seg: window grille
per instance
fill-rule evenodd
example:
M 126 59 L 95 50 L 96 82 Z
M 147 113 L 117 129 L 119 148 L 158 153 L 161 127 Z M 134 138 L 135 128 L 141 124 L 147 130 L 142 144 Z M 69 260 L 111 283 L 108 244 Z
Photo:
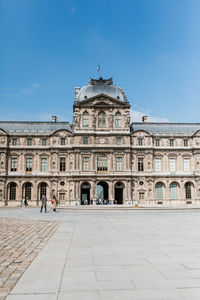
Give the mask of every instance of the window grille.
M 60 157 L 60 171 L 66 171 L 66 158 L 64 157 Z
M 120 112 L 117 112 L 115 116 L 115 126 L 116 128 L 120 128 L 121 126 L 121 116 Z
M 41 171 L 43 172 L 47 171 L 47 158 L 41 158 Z
M 83 157 L 83 171 L 88 171 L 89 169 L 89 158 L 87 157 Z
M 139 172 L 144 171 L 144 165 L 143 158 L 138 158 L 138 171 L 141 171 Z
M 26 171 L 32 171 L 32 158 L 26 158 Z
M 89 125 L 89 114 L 86 112 L 84 112 L 83 115 L 83 127 L 88 127 Z
M 17 171 L 17 158 L 11 158 L 11 171 Z
M 116 171 L 122 171 L 122 157 L 116 157 Z

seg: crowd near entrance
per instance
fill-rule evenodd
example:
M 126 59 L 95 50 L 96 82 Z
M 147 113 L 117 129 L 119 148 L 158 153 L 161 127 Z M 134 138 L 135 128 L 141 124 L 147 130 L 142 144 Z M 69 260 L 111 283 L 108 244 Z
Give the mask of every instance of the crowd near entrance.
M 89 182 L 84 182 L 81 184 L 80 191 L 80 201 L 81 205 L 94 205 L 92 204 L 100 205 L 107 204 L 105 205 L 112 204 L 123 205 L 123 199 L 124 183 L 120 182 L 115 183 L 114 187 L 113 196 L 114 198 L 111 200 L 109 197 L 109 186 L 107 182 L 103 181 L 99 181 L 96 186 L 96 195 L 95 199 L 92 199 L 91 190 L 91 186 Z

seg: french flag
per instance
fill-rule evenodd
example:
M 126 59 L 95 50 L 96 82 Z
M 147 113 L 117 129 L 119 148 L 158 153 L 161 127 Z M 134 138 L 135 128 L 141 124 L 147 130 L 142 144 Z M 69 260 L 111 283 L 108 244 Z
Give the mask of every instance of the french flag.
M 97 72 L 101 71 L 100 70 L 100 65 L 98 65 L 97 68 Z

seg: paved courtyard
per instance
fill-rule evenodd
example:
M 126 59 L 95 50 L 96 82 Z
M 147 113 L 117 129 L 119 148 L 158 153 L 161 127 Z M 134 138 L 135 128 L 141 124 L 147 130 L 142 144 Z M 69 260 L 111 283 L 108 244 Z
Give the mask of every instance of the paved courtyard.
M 26 232 L 26 226 L 38 228 L 43 222 L 55 227 L 59 221 L 58 228 L 45 245 L 39 248 L 40 252 L 31 263 L 20 278 L 6 300 L 23 300 L 27 299 L 50 300 L 108 300 L 116 299 L 125 300 L 176 300 L 181 299 L 196 300 L 200 299 L 200 210 L 120 210 L 116 209 L 110 210 L 73 210 L 59 211 L 55 214 L 52 212 L 40 214 L 38 209 L 34 208 L 28 211 L 12 208 L 8 209 L 2 208 L 0 212 L 0 222 L 8 222 L 8 236 L 11 234 L 9 254 L 11 252 L 16 253 L 14 236 L 10 233 L 15 231 L 16 219 Z M 34 230 L 30 229 L 24 237 L 33 236 Z M 21 241 L 17 251 L 25 246 Z M 3 230 L 5 236 L 6 228 L 1 226 Z

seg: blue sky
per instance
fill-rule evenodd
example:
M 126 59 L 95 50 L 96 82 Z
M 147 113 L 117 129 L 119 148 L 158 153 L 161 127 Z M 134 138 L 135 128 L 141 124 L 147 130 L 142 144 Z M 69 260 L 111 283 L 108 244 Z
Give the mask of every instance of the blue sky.
M 168 120 L 174 122 L 200 122 L 200 0 L 192 0 L 79 0 L 0 0 L 0 120 L 51 120 L 51 115 L 57 115 L 59 120 L 67 120 L 72 121 L 72 107 L 74 99 L 74 88 L 88 83 L 89 77 L 99 77 L 96 69 L 99 62 L 101 66 L 101 75 L 106 78 L 113 77 L 114 83 L 124 88 L 132 107 L 132 117 L 136 120 L 144 114 L 148 114 L 152 120 Z

